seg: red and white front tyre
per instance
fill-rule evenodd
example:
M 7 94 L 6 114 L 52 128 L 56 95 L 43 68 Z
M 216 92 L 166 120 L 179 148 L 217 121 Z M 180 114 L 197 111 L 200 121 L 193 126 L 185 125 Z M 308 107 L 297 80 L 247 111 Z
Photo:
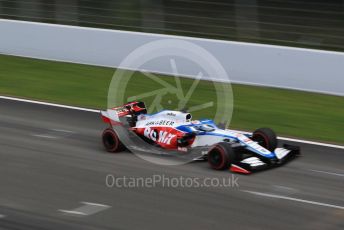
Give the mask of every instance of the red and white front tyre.
M 209 150 L 207 158 L 208 158 L 208 162 L 211 167 L 216 170 L 220 170 L 229 169 L 232 163 L 235 159 L 236 155 L 230 144 L 225 142 L 221 142 L 217 144 L 214 147 Z
M 125 148 L 125 147 L 121 142 L 118 137 L 117 133 L 111 128 L 108 128 L 104 130 L 102 136 L 102 141 L 104 146 L 107 151 L 113 153 L 120 152 L 126 149 Z

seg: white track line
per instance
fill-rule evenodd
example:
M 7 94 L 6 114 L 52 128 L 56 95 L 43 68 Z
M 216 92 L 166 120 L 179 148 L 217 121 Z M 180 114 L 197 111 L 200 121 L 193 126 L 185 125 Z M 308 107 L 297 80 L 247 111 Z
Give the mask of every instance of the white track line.
M 307 144 L 323 146 L 329 147 L 333 148 L 344 149 L 344 146 L 337 145 L 324 143 L 318 142 L 310 141 L 299 139 L 290 138 L 282 137 L 278 137 L 278 139 L 289 141 L 302 143 Z
M 6 216 L 2 214 L 0 214 L 0 219 L 3 218 L 7 217 Z
M 94 206 L 105 207 L 107 208 L 111 206 L 103 204 L 88 202 L 81 202 L 82 204 Z
M 5 96 L 0 96 L 0 99 L 4 99 L 8 100 L 24 102 L 30 103 L 43 105 L 57 107 L 76 110 L 82 111 L 99 113 L 100 112 L 99 110 L 91 109 L 80 107 L 70 106 L 61 104 L 51 103 L 44 102 L 31 100 L 18 98 Z M 324 143 L 299 139 L 290 138 L 284 137 L 278 137 L 278 139 L 289 141 L 302 143 L 307 144 L 322 146 L 327 147 L 335 148 L 340 149 L 344 149 L 344 146 L 331 144 Z M 239 131 L 244 133 L 248 133 L 250 132 Z M 237 131 L 239 130 L 235 130 L 233 131 Z
M 57 139 L 57 137 L 55 136 L 50 135 L 46 134 L 33 134 L 32 136 L 38 137 L 41 138 L 53 139 Z
M 51 103 L 44 102 L 31 100 L 18 98 L 4 96 L 0 96 L 0 99 L 3 99 L 17 101 L 31 103 L 43 105 L 57 107 L 70 109 L 83 111 L 92 112 L 99 112 L 99 110 L 90 109 L 86 108 L 71 106 L 61 104 Z
M 92 215 L 105 210 L 109 208 L 111 208 L 111 206 L 103 204 L 88 202 L 79 202 L 84 205 L 72 210 L 67 210 L 61 209 L 57 210 L 66 214 L 77 215 L 85 216 L 90 215 Z
M 67 130 L 63 129 L 51 129 L 52 131 L 59 132 L 70 133 L 74 133 L 74 131 Z
M 284 137 L 278 137 L 278 139 L 283 140 L 295 142 L 307 144 L 323 146 L 328 147 L 342 149 L 344 149 L 344 146 L 337 145 L 324 143 L 318 142 L 310 141 L 299 139 L 290 138 Z M 248 134 L 252 134 L 249 132 L 238 130 L 232 130 L 234 131 L 243 132 L 241 133 Z
M 319 170 L 311 170 L 313 169 L 309 170 L 315 172 L 326 174 L 327 174 L 331 175 L 344 177 L 344 174 L 330 172 Z
M 245 192 L 260 196 L 273 198 L 280 199 L 288 200 L 293 201 L 310 204 L 327 207 L 333 208 L 340 209 L 344 210 L 344 206 L 341 206 L 330 204 L 319 202 L 307 200 L 295 198 L 284 196 L 277 195 L 265 193 L 258 192 L 246 190 L 242 190 Z
M 84 216 L 88 214 L 82 212 L 70 210 L 66 210 L 60 209 L 58 211 L 68 214 L 77 215 L 83 215 Z

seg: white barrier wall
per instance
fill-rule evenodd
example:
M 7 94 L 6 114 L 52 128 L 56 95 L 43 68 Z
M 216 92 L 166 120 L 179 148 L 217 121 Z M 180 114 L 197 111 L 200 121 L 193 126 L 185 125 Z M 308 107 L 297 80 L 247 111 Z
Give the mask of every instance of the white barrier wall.
M 139 46 L 155 40 L 171 38 L 189 41 L 204 48 L 216 57 L 226 70 L 232 82 L 286 88 L 299 89 L 307 91 L 321 92 L 344 96 L 344 53 L 295 48 L 214 40 L 163 35 L 88 28 L 38 23 L 8 20 L 0 19 L 0 53 L 14 55 L 81 63 L 103 66 L 117 67 L 127 55 Z M 170 66 L 157 62 L 144 68 L 149 71 L 164 73 L 172 73 Z M 192 65 L 183 64 L 177 68 L 181 75 L 192 76 L 198 73 Z M 218 80 L 222 80 L 221 76 L 217 76 Z

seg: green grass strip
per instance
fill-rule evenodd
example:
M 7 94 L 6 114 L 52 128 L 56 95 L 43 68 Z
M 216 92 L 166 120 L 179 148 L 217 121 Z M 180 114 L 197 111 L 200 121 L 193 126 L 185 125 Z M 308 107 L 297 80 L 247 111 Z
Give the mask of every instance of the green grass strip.
M 271 127 L 280 135 L 340 144 L 344 144 L 344 97 L 265 87 L 261 87 L 233 84 L 234 106 L 234 111 L 230 128 L 246 130 L 253 130 L 260 127 Z M 114 73 L 115 69 L 77 64 L 66 63 L 0 55 L 0 94 L 51 102 L 93 108 L 107 108 L 107 95 L 110 82 Z M 140 72 L 134 72 L 135 81 L 130 81 L 126 96 L 135 95 L 152 90 L 157 86 L 147 84 L 147 80 Z M 202 81 L 192 97 L 192 101 L 197 102 L 214 97 L 214 87 L 210 82 Z M 212 109 L 196 112 L 196 118 L 211 116 Z M 189 88 L 194 80 L 182 79 L 183 88 Z M 159 75 L 166 81 L 172 83 L 174 78 Z M 167 105 L 169 100 L 165 100 L 162 104 Z M 152 99 L 147 99 L 148 103 Z

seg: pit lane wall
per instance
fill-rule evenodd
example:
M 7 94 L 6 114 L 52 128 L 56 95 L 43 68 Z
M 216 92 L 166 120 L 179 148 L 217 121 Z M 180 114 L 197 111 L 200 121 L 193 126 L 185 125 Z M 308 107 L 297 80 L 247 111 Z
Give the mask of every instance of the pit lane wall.
M 231 82 L 256 85 L 295 89 L 307 91 L 318 92 L 344 96 L 344 53 L 336 52 L 266 45 L 186 37 L 122 31 L 79 27 L 10 20 L 0 19 L 0 53 L 5 54 L 44 59 L 112 67 L 118 67 L 125 57 L 138 47 L 153 41 L 164 39 L 180 39 L 191 42 L 202 47 L 215 56 L 225 69 L 230 78 Z M 159 59 L 144 66 L 144 70 L 158 73 L 173 74 L 173 68 L 164 61 Z M 179 75 L 194 77 L 199 73 L 199 69 L 193 64 L 187 62 L 177 63 Z M 222 76 L 210 76 L 216 81 L 228 81 Z

